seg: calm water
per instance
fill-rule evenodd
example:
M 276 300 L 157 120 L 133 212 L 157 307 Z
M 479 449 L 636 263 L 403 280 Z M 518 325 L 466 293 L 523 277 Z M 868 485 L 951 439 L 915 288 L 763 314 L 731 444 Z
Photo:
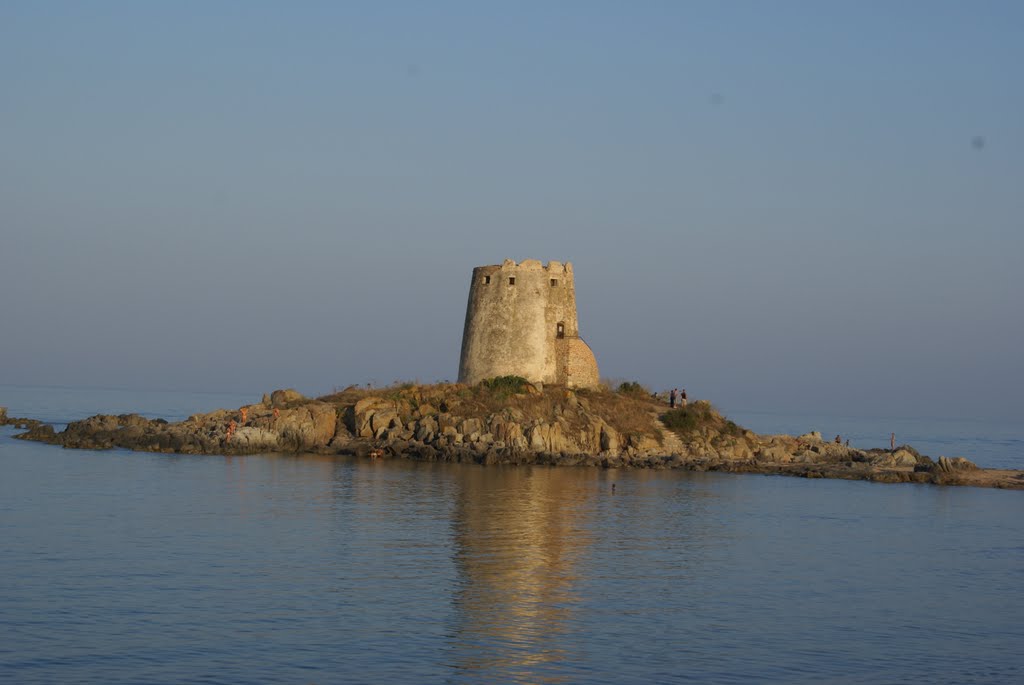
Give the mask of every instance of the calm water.
M 454 682 L 593 683 L 706 682 L 1022 682 L 1024 675 L 1024 492 L 713 474 L 457 466 L 312 457 L 192 457 L 67 450 L 11 440 L 3 428 L 0 441 L 0 683 Z M 170 418 L 251 399 L 198 395 L 80 391 L 0 388 L 0 406 L 61 422 L 100 411 L 141 410 Z

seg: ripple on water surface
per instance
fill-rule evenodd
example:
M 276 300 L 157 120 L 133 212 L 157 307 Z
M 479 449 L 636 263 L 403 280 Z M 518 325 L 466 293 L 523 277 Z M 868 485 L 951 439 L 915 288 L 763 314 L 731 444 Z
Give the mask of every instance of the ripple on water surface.
M 1019 646 L 1024 643 L 1024 497 L 1018 492 L 712 474 L 576 469 L 478 467 L 315 457 L 187 457 L 65 450 L 12 440 L 0 434 L 0 627 L 0 681 L 15 682 L 588 682 L 1011 682 L 1024 678 Z

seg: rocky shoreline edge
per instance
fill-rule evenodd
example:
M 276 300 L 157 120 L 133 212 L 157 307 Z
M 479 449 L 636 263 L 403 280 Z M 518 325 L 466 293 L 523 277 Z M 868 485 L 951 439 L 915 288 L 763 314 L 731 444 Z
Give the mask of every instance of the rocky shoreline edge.
M 1024 489 L 1024 470 L 983 469 L 963 457 L 928 457 L 905 445 L 892 449 L 859 449 L 824 440 L 816 431 L 799 436 L 755 434 L 722 417 L 706 400 L 673 410 L 644 393 L 537 388 L 524 382 L 473 386 L 446 384 L 426 386 L 410 384 L 377 390 L 353 388 L 312 400 L 293 390 L 276 390 L 253 405 L 198 414 L 179 422 L 145 418 L 137 414 L 99 415 L 71 423 L 60 433 L 51 425 L 34 419 L 10 418 L 0 406 L 0 423 L 27 430 L 13 437 L 71 448 L 99 450 L 117 448 L 156 453 L 240 455 L 262 453 L 314 453 L 494 465 L 592 466 L 606 468 L 676 469 L 872 481 Z

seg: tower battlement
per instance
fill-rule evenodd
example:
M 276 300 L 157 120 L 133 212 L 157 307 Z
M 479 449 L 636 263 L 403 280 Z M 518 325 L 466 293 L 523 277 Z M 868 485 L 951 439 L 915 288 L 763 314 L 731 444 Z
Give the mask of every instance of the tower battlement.
M 460 361 L 459 381 L 472 384 L 496 376 L 519 375 L 533 382 L 580 387 L 594 387 L 600 382 L 597 365 L 592 351 L 579 336 L 576 307 L 573 266 L 568 262 L 549 261 L 546 265 L 537 260 L 528 259 L 518 263 L 508 258 L 502 264 L 476 267 L 473 271 L 469 294 Z

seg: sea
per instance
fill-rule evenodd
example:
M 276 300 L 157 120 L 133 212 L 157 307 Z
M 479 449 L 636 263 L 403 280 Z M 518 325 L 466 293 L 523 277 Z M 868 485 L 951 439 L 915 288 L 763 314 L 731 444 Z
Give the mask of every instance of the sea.
M 765 476 L 565 467 L 488 467 L 311 455 L 191 456 L 67 449 L 12 439 L 17 429 L 0 427 L 0 683 L 1024 683 L 1024 491 Z M 887 446 L 890 433 L 932 456 L 965 456 L 986 467 L 1024 468 L 1024 426 L 984 422 L 813 416 L 733 411 L 736 422 L 758 431 L 837 434 L 859 447 Z M 94 414 L 131 412 L 177 421 L 193 413 L 254 402 L 255 396 L 132 390 L 0 386 L 0 402 L 10 413 L 62 424 Z

